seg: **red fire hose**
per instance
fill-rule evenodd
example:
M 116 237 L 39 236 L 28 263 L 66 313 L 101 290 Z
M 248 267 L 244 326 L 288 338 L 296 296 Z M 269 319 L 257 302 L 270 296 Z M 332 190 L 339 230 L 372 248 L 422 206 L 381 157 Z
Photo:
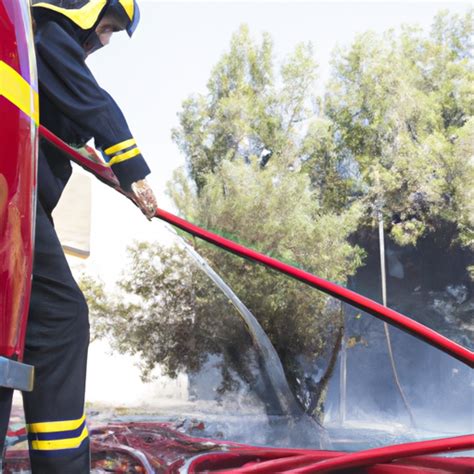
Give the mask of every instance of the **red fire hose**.
M 210 453 L 199 456 L 190 463 L 188 472 L 192 474 L 205 473 L 210 474 L 227 472 L 234 474 L 264 474 L 285 473 L 300 474 L 337 472 L 341 473 L 347 470 L 352 473 L 359 472 L 369 472 L 363 468 L 379 464 L 380 470 L 375 470 L 370 472 L 397 473 L 401 474 L 429 472 L 449 472 L 470 473 L 474 467 L 474 461 L 467 457 L 459 458 L 421 457 L 428 455 L 460 451 L 468 451 L 474 448 L 474 435 L 469 435 L 455 437 L 406 443 L 350 453 L 306 450 L 270 449 L 266 448 L 244 449 L 222 453 Z M 226 465 L 227 460 L 235 466 L 228 470 L 222 467 Z M 407 464 L 402 463 L 407 458 L 411 458 Z
M 474 367 L 474 352 L 464 347 L 435 331 L 408 317 L 359 294 L 307 272 L 255 251 L 199 227 L 166 211 L 158 209 L 156 213 L 156 217 L 225 250 L 240 256 L 262 264 L 279 272 L 292 277 L 340 300 L 350 304 L 424 341 L 457 359 L 470 367 Z M 73 149 L 44 127 L 40 125 L 39 130 L 41 135 L 57 147 L 69 155 L 72 160 L 93 174 L 102 181 L 133 200 L 131 195 L 121 189 L 117 179 L 110 168 L 105 165 L 91 161 Z

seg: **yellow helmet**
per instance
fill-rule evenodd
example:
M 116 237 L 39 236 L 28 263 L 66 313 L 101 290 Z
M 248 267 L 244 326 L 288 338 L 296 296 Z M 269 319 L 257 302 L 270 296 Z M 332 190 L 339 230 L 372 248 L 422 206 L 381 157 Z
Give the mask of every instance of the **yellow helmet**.
M 124 28 L 131 37 L 139 23 L 140 13 L 136 0 L 33 0 L 32 5 L 36 8 L 44 8 L 58 13 L 66 17 L 83 30 L 88 30 L 94 28 L 105 12 L 114 12 L 120 15 L 124 20 Z

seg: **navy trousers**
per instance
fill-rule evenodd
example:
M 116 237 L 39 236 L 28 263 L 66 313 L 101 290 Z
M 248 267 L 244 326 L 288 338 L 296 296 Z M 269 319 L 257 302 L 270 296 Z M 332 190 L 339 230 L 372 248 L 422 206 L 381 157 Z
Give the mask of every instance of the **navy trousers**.
M 35 367 L 34 391 L 23 394 L 24 407 L 28 433 L 32 474 L 84 474 L 90 472 L 90 457 L 89 440 L 84 411 L 84 398 L 87 356 L 89 341 L 88 309 L 83 295 L 73 277 L 53 225 L 51 216 L 38 201 L 36 223 L 35 251 L 31 299 L 25 346 L 24 362 Z

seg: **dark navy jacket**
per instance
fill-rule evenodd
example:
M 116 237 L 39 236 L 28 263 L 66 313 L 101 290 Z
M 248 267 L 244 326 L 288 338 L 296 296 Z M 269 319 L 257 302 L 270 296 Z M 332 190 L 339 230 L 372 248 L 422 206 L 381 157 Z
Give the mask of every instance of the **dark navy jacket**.
M 125 189 L 129 189 L 131 183 L 143 178 L 151 172 L 136 145 L 122 112 L 110 95 L 99 86 L 85 62 L 85 55 L 82 47 L 84 32 L 63 17 L 52 13 L 35 12 L 36 27 L 35 38 L 36 55 L 38 71 L 40 108 L 40 123 L 71 145 L 82 146 L 93 137 L 97 148 L 102 150 L 107 161 L 112 160 L 112 169 Z M 72 172 L 68 157 L 43 140 L 40 144 L 38 171 L 38 195 L 46 211 L 50 213 L 55 206 Z

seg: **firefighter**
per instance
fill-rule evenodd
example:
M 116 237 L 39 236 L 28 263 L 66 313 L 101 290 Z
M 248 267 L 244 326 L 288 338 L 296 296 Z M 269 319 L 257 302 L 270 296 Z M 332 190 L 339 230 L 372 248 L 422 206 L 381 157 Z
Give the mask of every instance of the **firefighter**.
M 40 142 L 38 162 L 38 195 L 34 263 L 31 300 L 25 347 L 24 362 L 35 366 L 35 386 L 32 392 L 23 394 L 32 469 L 33 474 L 81 474 L 90 472 L 90 458 L 89 439 L 84 410 L 84 398 L 89 331 L 88 312 L 86 301 L 71 273 L 55 231 L 51 215 L 71 174 L 71 165 L 68 157 L 46 142 Z M 154 216 L 157 206 L 153 192 L 145 179 L 150 171 L 119 107 L 109 94 L 100 87 L 85 62 L 87 56 L 108 43 L 113 33 L 124 30 L 132 37 L 140 18 L 136 0 L 33 0 L 33 16 L 35 23 L 35 45 L 38 71 L 40 106 L 40 123 L 71 145 L 82 146 L 92 138 L 119 180 L 123 188 L 134 193 L 138 205 L 147 217 Z M 114 73 L 126 73 L 126 65 L 118 63 Z

